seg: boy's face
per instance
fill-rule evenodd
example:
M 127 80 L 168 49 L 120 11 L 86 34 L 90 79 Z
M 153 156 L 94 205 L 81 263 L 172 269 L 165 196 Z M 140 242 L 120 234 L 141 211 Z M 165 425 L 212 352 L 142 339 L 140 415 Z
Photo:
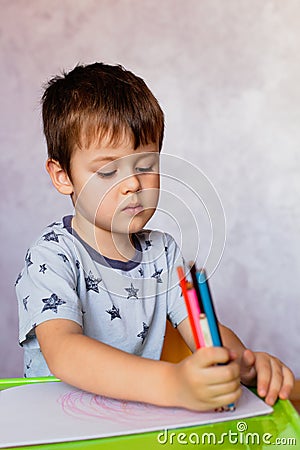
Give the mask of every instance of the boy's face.
M 73 189 L 72 198 L 75 209 L 75 215 L 80 218 L 81 224 L 92 225 L 99 229 L 114 233 L 130 234 L 141 230 L 153 215 L 157 205 L 159 194 L 159 152 L 157 142 L 138 147 L 135 151 L 130 140 L 125 140 L 122 144 L 112 147 L 103 142 L 100 146 L 92 146 L 86 149 L 77 149 L 72 156 L 70 169 Z

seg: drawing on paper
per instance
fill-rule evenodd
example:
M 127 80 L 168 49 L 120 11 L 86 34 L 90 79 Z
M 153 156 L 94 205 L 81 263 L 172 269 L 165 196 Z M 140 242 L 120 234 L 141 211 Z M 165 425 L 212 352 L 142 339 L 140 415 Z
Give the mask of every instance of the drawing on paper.
M 88 418 L 99 418 L 107 420 L 127 422 L 138 421 L 144 422 L 146 418 L 151 421 L 152 418 L 157 421 L 157 415 L 161 413 L 163 418 L 173 418 L 178 415 L 182 418 L 188 418 L 192 415 L 194 418 L 195 412 L 185 410 L 178 408 L 158 407 L 154 405 L 138 402 L 122 401 L 93 394 L 79 390 L 73 390 L 67 392 L 59 397 L 58 402 L 61 406 L 63 411 L 67 414 L 73 417 L 77 417 L 81 419 Z

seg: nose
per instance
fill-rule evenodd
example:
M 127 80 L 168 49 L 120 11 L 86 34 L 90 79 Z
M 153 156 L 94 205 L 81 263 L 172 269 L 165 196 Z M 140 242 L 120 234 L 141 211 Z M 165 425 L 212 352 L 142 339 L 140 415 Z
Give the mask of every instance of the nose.
M 140 190 L 141 188 L 141 186 L 139 178 L 136 174 L 131 174 L 122 180 L 121 185 L 122 193 L 125 194 L 132 192 L 136 192 Z

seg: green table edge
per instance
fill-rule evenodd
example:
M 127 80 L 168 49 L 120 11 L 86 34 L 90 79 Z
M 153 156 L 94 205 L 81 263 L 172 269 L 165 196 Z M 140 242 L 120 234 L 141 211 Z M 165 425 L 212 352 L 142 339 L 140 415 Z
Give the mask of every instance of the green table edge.
M 189 441 L 188 438 L 196 434 L 203 435 L 206 433 L 212 433 L 221 435 L 225 428 L 236 430 L 237 424 L 242 421 L 246 423 L 250 432 L 251 426 L 258 426 L 262 420 L 276 423 L 278 432 L 282 439 L 286 439 L 291 438 L 295 440 L 295 444 L 275 445 L 262 445 L 254 447 L 258 450 L 266 450 L 272 448 L 296 449 L 300 447 L 300 417 L 299 415 L 289 400 L 278 400 L 274 406 L 274 410 L 273 414 L 265 416 L 258 416 L 249 418 L 191 427 L 169 430 L 169 434 L 175 432 L 177 438 L 182 432 L 186 437 L 187 444 L 180 443 L 175 437 L 171 442 L 171 436 L 165 444 L 159 443 L 158 436 L 163 430 L 138 434 L 95 439 L 25 446 L 12 448 L 20 450 L 60 450 L 79 449 L 124 450 L 128 449 L 133 450 L 152 450 L 165 448 L 180 449 L 183 447 L 202 448 L 216 448 L 219 444 L 208 443 L 198 445 Z M 37 378 L 14 378 L 0 379 L 0 391 L 6 389 L 27 384 L 50 382 L 59 382 L 60 380 L 54 377 L 41 377 Z M 233 446 L 238 450 L 249 448 L 242 443 Z M 227 445 L 219 445 L 225 449 Z M 283 430 L 280 430 L 280 422 L 282 425 Z M 254 427 L 251 431 L 255 433 Z

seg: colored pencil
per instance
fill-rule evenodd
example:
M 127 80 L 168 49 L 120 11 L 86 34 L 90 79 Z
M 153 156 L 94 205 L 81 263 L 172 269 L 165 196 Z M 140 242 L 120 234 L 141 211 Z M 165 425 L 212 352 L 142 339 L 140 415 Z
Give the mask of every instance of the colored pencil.
M 196 277 L 198 285 L 202 300 L 204 311 L 206 315 L 211 333 L 212 340 L 214 346 L 222 346 L 222 342 L 219 330 L 217 317 L 215 311 L 213 303 L 211 294 L 208 283 L 205 270 L 201 269 L 200 271 L 196 271 Z
M 191 313 L 191 317 L 194 323 L 195 328 L 197 333 L 200 346 L 200 348 L 206 346 L 203 331 L 201 327 L 200 320 L 199 321 L 200 316 L 200 312 L 197 295 L 195 289 L 194 289 L 191 284 L 191 288 L 187 288 L 187 294 L 188 296 Z
M 200 271 L 196 271 L 196 276 L 198 283 L 199 289 L 201 296 L 204 310 L 207 317 L 208 322 L 211 333 L 213 344 L 215 346 L 222 346 L 222 342 L 220 333 L 218 325 L 218 321 L 214 307 L 211 293 L 205 269 L 201 269 Z M 228 405 L 223 409 L 227 410 L 234 411 L 235 407 L 234 403 Z
M 199 308 L 199 315 L 200 325 L 202 332 L 204 338 L 205 346 L 213 346 L 213 343 L 210 329 L 206 314 L 205 313 L 203 305 L 202 299 L 197 280 L 196 275 L 196 267 L 194 263 L 190 263 L 190 271 L 192 279 L 198 302 Z
M 193 336 L 196 348 L 198 349 L 201 348 L 199 330 L 200 326 L 198 322 L 200 321 L 198 319 L 197 321 L 195 314 L 194 305 L 193 301 L 191 304 L 190 298 L 191 294 L 188 294 L 187 283 L 183 268 L 182 266 L 178 266 L 177 269 L 179 280 L 180 285 L 185 302 L 192 331 Z

